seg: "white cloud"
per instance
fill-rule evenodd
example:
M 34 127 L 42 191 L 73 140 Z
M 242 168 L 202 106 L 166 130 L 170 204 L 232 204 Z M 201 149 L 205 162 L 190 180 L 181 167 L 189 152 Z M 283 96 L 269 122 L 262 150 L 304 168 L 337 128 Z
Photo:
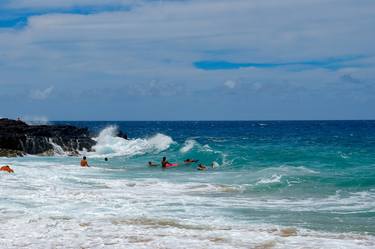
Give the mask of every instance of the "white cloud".
M 126 5 L 139 3 L 144 1 L 136 0 L 13 0 L 5 4 L 5 7 L 10 8 L 18 9 L 23 8 L 34 8 L 38 9 L 45 8 L 64 8 L 84 6 L 89 7 L 96 7 L 112 5 Z
M 77 95 L 81 92 L 104 87 L 111 89 L 128 89 L 134 95 L 146 96 L 166 94 L 170 95 L 204 90 L 223 89 L 223 78 L 234 80 L 225 83 L 224 87 L 235 88 L 238 92 L 244 84 L 253 92 L 260 91 L 265 93 L 275 85 L 281 90 L 285 82 L 296 87 L 316 91 L 324 91 L 328 94 L 335 95 L 329 83 L 334 82 L 344 73 L 323 69 L 293 71 L 282 68 L 244 68 L 237 70 L 204 71 L 194 69 L 192 62 L 202 60 L 220 60 L 234 62 L 281 62 L 311 60 L 346 55 L 371 55 L 375 53 L 373 28 L 375 24 L 375 1 L 364 0 L 359 4 L 352 0 L 267 0 L 220 0 L 174 1 L 68 0 L 64 1 L 36 0 L 15 0 L 9 2 L 13 8 L 48 8 L 76 6 L 106 6 L 110 4 L 130 4 L 134 7 L 127 11 L 103 12 L 88 15 L 56 13 L 43 14 L 29 17 L 27 26 L 22 29 L 0 29 L 0 84 L 5 83 L 13 86 L 8 89 L 15 89 L 14 85 L 28 84 L 39 90 L 32 91 L 29 96 L 34 99 L 47 99 L 54 89 L 44 89 L 38 83 L 50 80 L 59 85 L 59 93 L 65 91 L 68 97 Z M 354 76 L 364 81 L 368 81 L 375 78 L 375 62 L 373 57 L 359 61 L 366 61 L 367 68 L 361 68 L 350 64 L 350 70 L 355 72 Z M 145 84 L 155 79 L 155 83 Z
M 258 91 L 262 89 L 263 87 L 262 83 L 258 82 L 253 82 L 255 83 L 251 84 L 251 86 L 254 91 Z
M 224 86 L 226 86 L 226 87 L 231 89 L 235 88 L 236 84 L 236 82 L 232 80 L 228 80 L 224 82 Z
M 51 86 L 43 90 L 35 89 L 37 90 L 32 90 L 30 93 L 30 98 L 37 100 L 43 100 L 48 98 L 51 94 L 54 88 L 55 87 Z

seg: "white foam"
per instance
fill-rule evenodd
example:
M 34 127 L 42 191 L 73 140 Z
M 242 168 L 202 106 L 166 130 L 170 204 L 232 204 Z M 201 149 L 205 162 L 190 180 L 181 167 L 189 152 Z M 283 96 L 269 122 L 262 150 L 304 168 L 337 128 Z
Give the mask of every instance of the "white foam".
M 258 180 L 256 184 L 267 184 L 276 183 L 280 183 L 281 181 L 282 176 L 281 175 L 277 175 L 275 174 L 270 177 L 268 178 L 262 178 Z
M 375 247 L 375 237 L 371 235 L 361 235 L 353 233 L 330 233 L 322 231 L 313 231 L 296 227 L 283 227 L 276 224 L 264 224 L 260 221 L 255 223 L 237 219 L 232 215 L 227 215 L 222 211 L 234 208 L 283 211 L 289 210 L 332 211 L 353 211 L 363 209 L 366 202 L 368 206 L 364 208 L 374 208 L 375 190 L 349 193 L 346 197 L 339 192 L 326 198 L 284 199 L 260 198 L 256 196 L 239 197 L 231 194 L 219 195 L 223 193 L 239 191 L 242 185 L 220 185 L 208 182 L 176 181 L 171 172 L 163 172 L 172 176 L 165 179 L 154 177 L 132 179 L 116 177 L 118 173 L 97 167 L 83 168 L 68 162 L 69 158 L 58 158 L 31 158 L 1 159 L 0 164 L 10 161 L 14 163 L 15 174 L 0 174 L 0 219 L 1 229 L 12 236 L 0 236 L 0 248 L 163 248 L 211 248 L 215 249 L 254 248 L 352 248 L 367 249 Z M 197 181 L 202 181 L 202 175 L 197 173 Z
M 218 163 L 215 161 L 213 161 L 212 164 L 212 168 L 216 168 L 220 167 L 219 163 Z
M 142 155 L 148 153 L 157 153 L 165 150 L 169 148 L 174 142 L 171 137 L 159 133 L 154 136 L 147 139 L 135 139 L 127 140 L 123 138 L 117 136 L 117 127 L 113 126 L 110 126 L 101 131 L 98 137 L 94 138 L 97 143 L 93 148 L 94 152 L 86 153 L 87 154 L 94 157 L 115 156 L 129 156 Z
M 263 170 L 259 171 L 261 173 L 268 173 L 268 172 L 272 173 L 276 172 L 279 174 L 289 176 L 310 175 L 315 174 L 319 174 L 319 172 L 315 170 L 310 169 L 304 166 L 297 166 L 281 165 L 283 166 L 275 167 L 268 167 Z
M 181 153 L 186 153 L 193 149 L 193 148 L 197 143 L 196 141 L 192 139 L 189 139 L 185 141 L 184 145 L 180 150 Z
M 51 138 L 49 138 L 49 142 L 53 147 L 53 148 L 55 155 L 66 155 L 66 154 L 62 147 L 59 145 L 53 142 Z
M 207 144 L 203 146 L 202 145 L 202 150 L 208 152 L 216 152 Z M 216 153 L 220 153 L 222 152 L 218 152 Z

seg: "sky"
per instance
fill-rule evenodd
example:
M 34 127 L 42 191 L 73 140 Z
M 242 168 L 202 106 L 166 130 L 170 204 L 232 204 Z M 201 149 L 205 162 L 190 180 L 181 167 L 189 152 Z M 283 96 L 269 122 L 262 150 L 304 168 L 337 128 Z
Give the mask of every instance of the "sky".
M 0 117 L 52 120 L 293 120 L 336 119 L 375 119 L 375 0 L 144 0 L 0 0 Z

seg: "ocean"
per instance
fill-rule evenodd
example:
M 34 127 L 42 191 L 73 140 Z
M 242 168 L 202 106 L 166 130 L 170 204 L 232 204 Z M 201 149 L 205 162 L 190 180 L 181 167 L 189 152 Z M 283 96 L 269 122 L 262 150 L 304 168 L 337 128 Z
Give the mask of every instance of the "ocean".
M 98 122 L 65 122 L 59 121 L 52 124 L 69 124 L 89 128 L 97 142 L 94 152 L 82 151 L 88 158 L 90 168 L 79 167 L 80 157 L 67 156 L 56 146 L 54 157 L 30 156 L 15 158 L 0 158 L 0 165 L 10 164 L 16 174 L 0 173 L 0 248 L 230 248 L 375 248 L 375 121 L 254 121 L 118 122 L 114 121 Z M 171 162 L 177 162 L 180 166 L 167 169 L 146 166 L 148 161 L 159 163 L 164 155 Z M 197 171 L 197 164 L 183 164 L 186 158 L 197 159 L 208 168 L 204 171 Z M 118 129 L 128 134 L 129 141 L 116 136 Z

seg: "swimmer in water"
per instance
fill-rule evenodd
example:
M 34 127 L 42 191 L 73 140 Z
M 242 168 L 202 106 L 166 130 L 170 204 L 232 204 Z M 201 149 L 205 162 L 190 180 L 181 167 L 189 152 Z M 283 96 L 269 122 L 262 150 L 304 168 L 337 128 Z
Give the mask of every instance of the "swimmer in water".
M 159 164 L 149 161 L 148 164 L 148 166 L 158 166 Z
M 108 161 L 108 158 L 106 157 L 103 159 L 106 161 Z
M 166 157 L 163 157 L 161 162 L 162 168 L 167 168 L 167 164 L 169 164 L 169 163 L 166 159 Z
M 201 164 L 199 164 L 197 168 L 197 170 L 201 170 L 202 171 L 207 169 L 207 167 L 205 165 Z
M 188 159 L 184 160 L 185 165 L 186 164 L 195 163 L 199 161 L 200 160 L 192 159 Z
M 14 171 L 11 167 L 10 169 L 10 166 L 6 165 L 7 166 L 2 166 L 0 167 L 0 171 L 5 171 L 9 173 L 14 173 Z
M 83 155 L 83 158 L 80 162 L 81 167 L 89 167 L 88 162 L 85 155 L 84 157 Z

